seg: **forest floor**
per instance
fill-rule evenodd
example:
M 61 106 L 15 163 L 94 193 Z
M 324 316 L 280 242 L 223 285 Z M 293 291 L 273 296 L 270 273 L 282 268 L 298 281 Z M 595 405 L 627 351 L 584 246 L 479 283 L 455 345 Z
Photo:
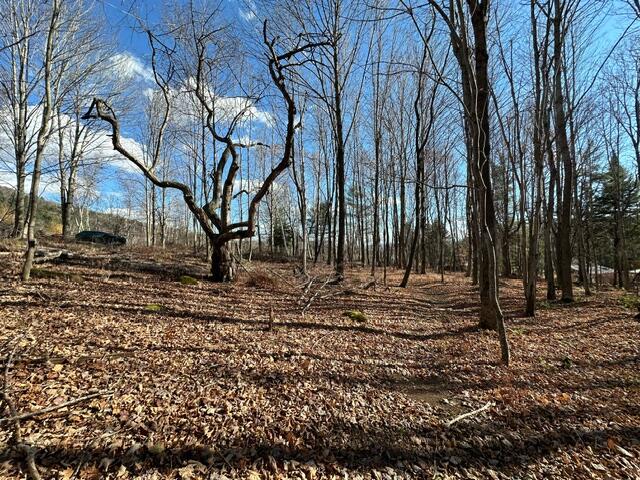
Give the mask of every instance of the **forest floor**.
M 6 381 L 5 391 L 18 413 L 33 412 L 95 393 L 103 395 L 20 421 L 21 441 L 31 448 L 42 478 L 246 479 L 403 478 L 567 478 L 640 478 L 640 327 L 631 297 L 614 290 L 578 297 L 574 304 L 541 302 L 537 318 L 523 318 L 520 280 L 501 280 L 501 294 L 506 314 L 514 365 L 500 366 L 497 334 L 477 329 L 478 293 L 463 275 L 413 275 L 408 289 L 397 288 L 401 272 L 389 271 L 388 285 L 367 286 L 369 271 L 353 268 L 344 285 L 323 285 L 330 272 L 325 266 L 310 270 L 313 284 L 293 272 L 293 264 L 251 262 L 235 284 L 182 284 L 173 274 L 143 273 L 133 265 L 110 269 L 109 257 L 123 256 L 161 265 L 168 272 L 185 264 L 196 274 L 206 274 L 207 265 L 194 258 L 174 252 L 70 246 L 82 254 L 102 257 L 94 264 L 59 262 L 39 265 L 34 279 L 26 285 L 17 281 L 21 251 L 6 242 L 0 262 L 0 365 Z M 0 423 L 0 478 L 26 478 L 25 449 L 14 448 L 15 424 L 6 421 L 9 411 L 4 406 Z M 365 322 L 344 315 L 352 309 L 365 313 Z M 484 410 L 448 425 L 452 419 L 486 406 Z

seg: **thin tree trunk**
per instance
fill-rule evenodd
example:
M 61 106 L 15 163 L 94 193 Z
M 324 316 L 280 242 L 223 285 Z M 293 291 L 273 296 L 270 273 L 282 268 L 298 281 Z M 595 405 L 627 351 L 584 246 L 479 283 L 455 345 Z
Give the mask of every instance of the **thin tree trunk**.
M 554 85 L 554 98 L 555 132 L 559 163 L 563 168 L 562 197 L 557 199 L 561 202 L 560 214 L 558 218 L 558 258 L 559 280 L 562 293 L 562 301 L 567 302 L 573 302 L 572 264 L 571 225 L 573 190 L 574 164 L 572 160 L 566 131 L 567 125 L 565 110 L 565 102 L 562 84 L 563 58 L 562 54 L 564 39 L 561 0 L 554 0 L 555 7 L 554 28 L 554 64 L 555 68 Z
M 59 23 L 58 19 L 60 11 L 59 0 L 53 0 L 51 8 L 51 15 L 47 37 L 44 65 L 44 85 L 45 91 L 43 101 L 41 124 L 37 136 L 36 153 L 33 172 L 29 208 L 29 218 L 27 230 L 27 239 L 28 245 L 22 272 L 22 282 L 29 281 L 36 248 L 36 225 L 42 161 L 46 144 L 49 137 L 52 107 L 52 86 L 51 75 L 54 44 L 54 38 L 57 33 Z

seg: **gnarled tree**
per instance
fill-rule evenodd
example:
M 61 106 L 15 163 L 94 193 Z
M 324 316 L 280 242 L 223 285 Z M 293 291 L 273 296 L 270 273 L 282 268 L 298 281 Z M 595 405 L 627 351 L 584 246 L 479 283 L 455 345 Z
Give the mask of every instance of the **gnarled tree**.
M 98 119 L 110 124 L 113 148 L 139 168 L 148 180 L 157 187 L 175 189 L 181 192 L 184 201 L 209 240 L 211 247 L 211 273 L 213 281 L 224 282 L 233 280 L 236 273 L 236 262 L 229 248 L 230 241 L 253 237 L 256 230 L 258 206 L 276 180 L 291 164 L 293 157 L 294 134 L 299 125 L 296 99 L 289 86 L 291 71 L 305 62 L 303 54 L 323 44 L 319 42 L 306 43 L 300 38 L 290 41 L 279 37 L 269 38 L 266 20 L 263 25 L 263 42 L 266 48 L 266 63 L 271 81 L 278 91 L 286 108 L 286 123 L 281 158 L 262 181 L 249 202 L 247 218 L 234 221 L 231 212 L 235 179 L 241 166 L 239 149 L 263 145 L 259 143 L 244 143 L 233 140 L 235 127 L 251 104 L 248 100 L 231 121 L 226 133 L 220 134 L 216 127 L 216 110 L 215 97 L 207 89 L 202 70 L 208 63 L 206 46 L 199 40 L 205 37 L 210 38 L 208 34 L 194 42 L 198 67 L 195 78 L 195 87 L 192 91 L 205 109 L 207 115 L 206 126 L 215 140 L 224 146 L 222 154 L 211 172 L 212 192 L 207 202 L 199 206 L 195 193 L 190 186 L 178 181 L 159 178 L 153 171 L 153 162 L 159 155 L 164 130 L 168 123 L 172 94 L 169 86 L 172 69 L 166 69 L 166 75 L 159 74 L 156 61 L 159 49 L 168 55 L 175 49 L 165 47 L 163 43 L 148 31 L 152 52 L 152 63 L 155 79 L 164 107 L 156 137 L 156 147 L 150 164 L 144 162 L 123 143 L 120 123 L 113 108 L 104 100 L 95 97 L 84 119 Z

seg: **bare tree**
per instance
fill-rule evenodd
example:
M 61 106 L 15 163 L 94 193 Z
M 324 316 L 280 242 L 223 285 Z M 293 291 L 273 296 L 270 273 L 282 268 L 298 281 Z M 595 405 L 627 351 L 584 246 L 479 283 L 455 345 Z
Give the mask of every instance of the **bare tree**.
M 305 154 L 303 136 L 302 120 L 300 120 L 298 130 L 298 141 L 295 145 L 294 152 L 298 154 L 293 157 L 291 172 L 297 195 L 300 220 L 302 243 L 301 251 L 302 265 L 302 270 L 303 274 L 307 275 L 308 243 L 308 237 L 307 214 L 308 214 L 307 201 L 306 171 L 305 166 Z M 304 113 L 304 106 L 300 111 Z M 299 166 L 295 164 L 297 159 Z
M 22 281 L 29 281 L 36 248 L 36 224 L 42 163 L 47 143 L 51 133 L 51 125 L 54 108 L 54 55 L 55 43 L 58 37 L 61 25 L 61 6 L 59 0 L 53 0 L 50 11 L 49 25 L 47 31 L 44 59 L 44 74 L 43 78 L 44 86 L 42 105 L 41 119 L 38 131 L 31 187 L 29 207 L 29 218 L 27 228 L 27 248 L 25 260 L 22 272 Z
M 472 187 L 476 192 L 479 231 L 480 265 L 479 273 L 481 306 L 480 317 L 480 326 L 498 330 L 502 354 L 502 362 L 509 364 L 510 356 L 503 316 L 498 297 L 498 284 L 495 240 L 496 236 L 496 221 L 491 174 L 491 152 L 489 111 L 490 89 L 488 69 L 487 26 L 490 0 L 467 0 L 465 10 L 461 3 L 449 3 L 448 10 L 435 0 L 430 0 L 429 4 L 436 10 L 448 27 L 454 54 L 459 64 L 463 91 L 462 96 L 471 154 L 470 163 L 473 182 Z M 473 44 L 468 36 L 473 34 Z M 470 18 L 470 27 L 467 18 L 467 13 Z
M 37 45 L 47 20 L 44 9 L 37 0 L 25 1 L 3 0 L 1 9 L 4 13 L 0 25 L 4 37 L 11 39 L 12 43 L 0 52 L 4 57 L 2 64 L 0 83 L 2 90 L 4 103 L 0 117 L 1 126 L 10 142 L 11 152 L 14 156 L 14 164 L 12 168 L 16 176 L 14 207 L 14 222 L 11 236 L 17 238 L 22 237 L 25 225 L 25 181 L 28 175 L 27 167 L 32 155 L 35 142 L 34 130 L 39 112 L 38 109 L 30 107 L 29 102 L 34 95 L 42 79 L 42 69 L 37 61 Z
M 536 301 L 536 285 L 538 273 L 538 243 L 541 221 L 541 209 L 543 201 L 544 189 L 543 173 L 544 169 L 545 146 L 549 139 L 545 138 L 546 130 L 544 126 L 549 98 L 549 81 L 550 59 L 548 53 L 551 29 L 550 18 L 546 17 L 545 27 L 541 39 L 539 34 L 536 2 L 532 0 L 530 6 L 530 16 L 531 24 L 534 70 L 533 129 L 532 139 L 533 143 L 533 160 L 534 166 L 532 191 L 535 196 L 529 218 L 528 254 L 524 271 L 525 288 L 526 314 L 532 317 L 535 313 Z
M 477 247 L 478 252 L 481 308 L 480 313 L 480 327 L 498 330 L 502 362 L 507 364 L 511 361 L 503 314 L 499 302 L 496 251 L 496 218 L 491 170 L 491 151 L 489 107 L 491 95 L 488 67 L 489 54 L 487 42 L 487 25 L 490 9 L 490 0 L 468 0 L 464 2 L 429 0 L 426 4 L 414 5 L 404 0 L 400 0 L 399 6 L 387 9 L 395 15 L 407 15 L 421 33 L 422 27 L 416 19 L 416 12 L 426 6 L 432 8 L 445 24 L 450 38 L 451 47 L 459 67 L 462 93 L 458 93 L 443 76 L 442 72 L 438 71 L 438 77 L 458 99 L 463 109 L 470 178 L 469 188 L 472 193 L 469 197 L 477 213 L 475 217 L 479 233 Z
M 269 38 L 266 20 L 263 27 L 263 41 L 266 48 L 266 59 L 270 78 L 280 95 L 286 108 L 286 125 L 281 158 L 268 174 L 250 201 L 247 220 L 233 222 L 230 215 L 231 202 L 235 176 L 240 166 L 238 160 L 238 149 L 253 146 L 232 140 L 233 127 L 243 115 L 243 110 L 235 116 L 226 135 L 218 134 L 214 122 L 216 111 L 209 102 L 203 79 L 204 69 L 208 61 L 206 44 L 196 39 L 197 72 L 195 93 L 207 112 L 207 126 L 216 140 L 224 144 L 224 150 L 213 175 L 213 190 L 212 199 L 200 207 L 192 190 L 188 185 L 174 180 L 162 180 L 122 143 L 120 124 L 114 111 L 104 100 L 95 98 L 84 118 L 95 118 L 107 122 L 111 127 L 113 148 L 139 168 L 152 183 L 161 188 L 179 189 L 186 204 L 211 242 L 212 247 L 211 272 L 214 281 L 231 281 L 236 275 L 235 260 L 227 245 L 230 241 L 253 236 L 255 232 L 257 207 L 275 181 L 290 165 L 293 155 L 294 136 L 297 124 L 297 110 L 295 98 L 290 92 L 287 77 L 299 62 L 296 58 L 325 43 L 319 42 L 302 42 L 300 38 L 289 43 L 285 39 Z M 165 106 L 163 117 L 169 115 L 170 101 L 167 78 L 160 75 L 154 61 L 155 81 L 165 97 Z M 202 38 L 211 37 L 211 30 L 207 30 Z M 228 169 L 223 183 L 222 178 L 228 164 Z M 154 35 L 148 34 L 153 41 Z
M 567 131 L 566 104 L 563 83 L 563 69 L 564 65 L 563 52 L 567 29 L 566 26 L 567 16 L 572 13 L 566 10 L 571 5 L 565 0 L 554 0 L 553 7 L 553 55 L 554 65 L 553 88 L 553 109 L 558 161 L 563 169 L 562 186 L 557 192 L 560 214 L 558 218 L 558 276 L 562 293 L 562 300 L 566 302 L 573 302 L 572 262 L 573 254 L 571 240 L 571 226 L 573 191 L 574 173 L 574 165 L 569 146 Z
M 416 78 L 416 95 L 413 105 L 415 122 L 414 145 L 416 160 L 415 200 L 415 223 L 412 242 L 410 246 L 404 275 L 400 285 L 402 288 L 407 286 L 417 249 L 421 231 L 424 231 L 424 226 L 426 222 L 425 201 L 425 158 L 427 154 L 427 145 L 430 140 L 435 120 L 435 103 L 440 82 L 436 80 L 428 83 L 429 70 L 439 68 L 430 64 L 431 56 L 431 47 L 430 42 L 435 30 L 435 18 L 433 16 L 426 33 L 420 33 L 422 44 L 421 58 L 418 64 Z M 430 83 L 430 87 L 427 91 L 426 84 Z
M 323 0 L 316 2 L 309 0 L 297 1 L 281 0 L 273 2 L 273 8 L 281 13 L 279 23 L 280 29 L 294 35 L 302 31 L 304 37 L 313 38 L 315 32 L 322 32 L 327 41 L 321 46 L 313 51 L 309 61 L 300 71 L 297 81 L 309 94 L 311 99 L 325 110 L 329 117 L 334 146 L 336 194 L 337 232 L 335 264 L 337 276 L 342 277 L 345 270 L 347 230 L 346 155 L 347 143 L 355 125 L 358 114 L 365 77 L 366 69 L 359 67 L 358 62 L 367 63 L 368 59 L 361 59 L 362 50 L 367 56 L 369 51 L 362 48 L 367 30 L 367 22 L 361 21 L 363 4 L 359 1 L 331 0 Z
M 100 32 L 101 23 L 99 18 L 86 15 L 76 19 L 77 27 L 68 31 L 66 41 L 75 47 L 58 60 L 56 68 L 61 71 L 62 76 L 55 109 L 53 128 L 57 132 L 58 144 L 57 172 L 60 189 L 61 221 L 63 238 L 69 239 L 72 232 L 72 218 L 77 188 L 78 175 L 82 167 L 89 162 L 96 163 L 103 161 L 94 154 L 102 147 L 101 135 L 88 124 L 80 120 L 87 102 L 95 95 L 102 91 L 107 90 L 116 93 L 122 90 L 121 82 L 112 78 L 111 72 L 101 72 L 101 65 L 107 62 L 112 53 Z

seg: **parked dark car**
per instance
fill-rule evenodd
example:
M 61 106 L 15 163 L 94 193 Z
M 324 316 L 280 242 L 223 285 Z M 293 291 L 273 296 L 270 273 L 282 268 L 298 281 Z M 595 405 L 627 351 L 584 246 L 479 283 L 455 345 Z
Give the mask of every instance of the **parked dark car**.
M 126 238 L 121 236 L 114 235 L 109 233 L 98 231 L 83 231 L 78 233 L 75 237 L 76 241 L 102 244 L 109 245 L 126 245 Z

